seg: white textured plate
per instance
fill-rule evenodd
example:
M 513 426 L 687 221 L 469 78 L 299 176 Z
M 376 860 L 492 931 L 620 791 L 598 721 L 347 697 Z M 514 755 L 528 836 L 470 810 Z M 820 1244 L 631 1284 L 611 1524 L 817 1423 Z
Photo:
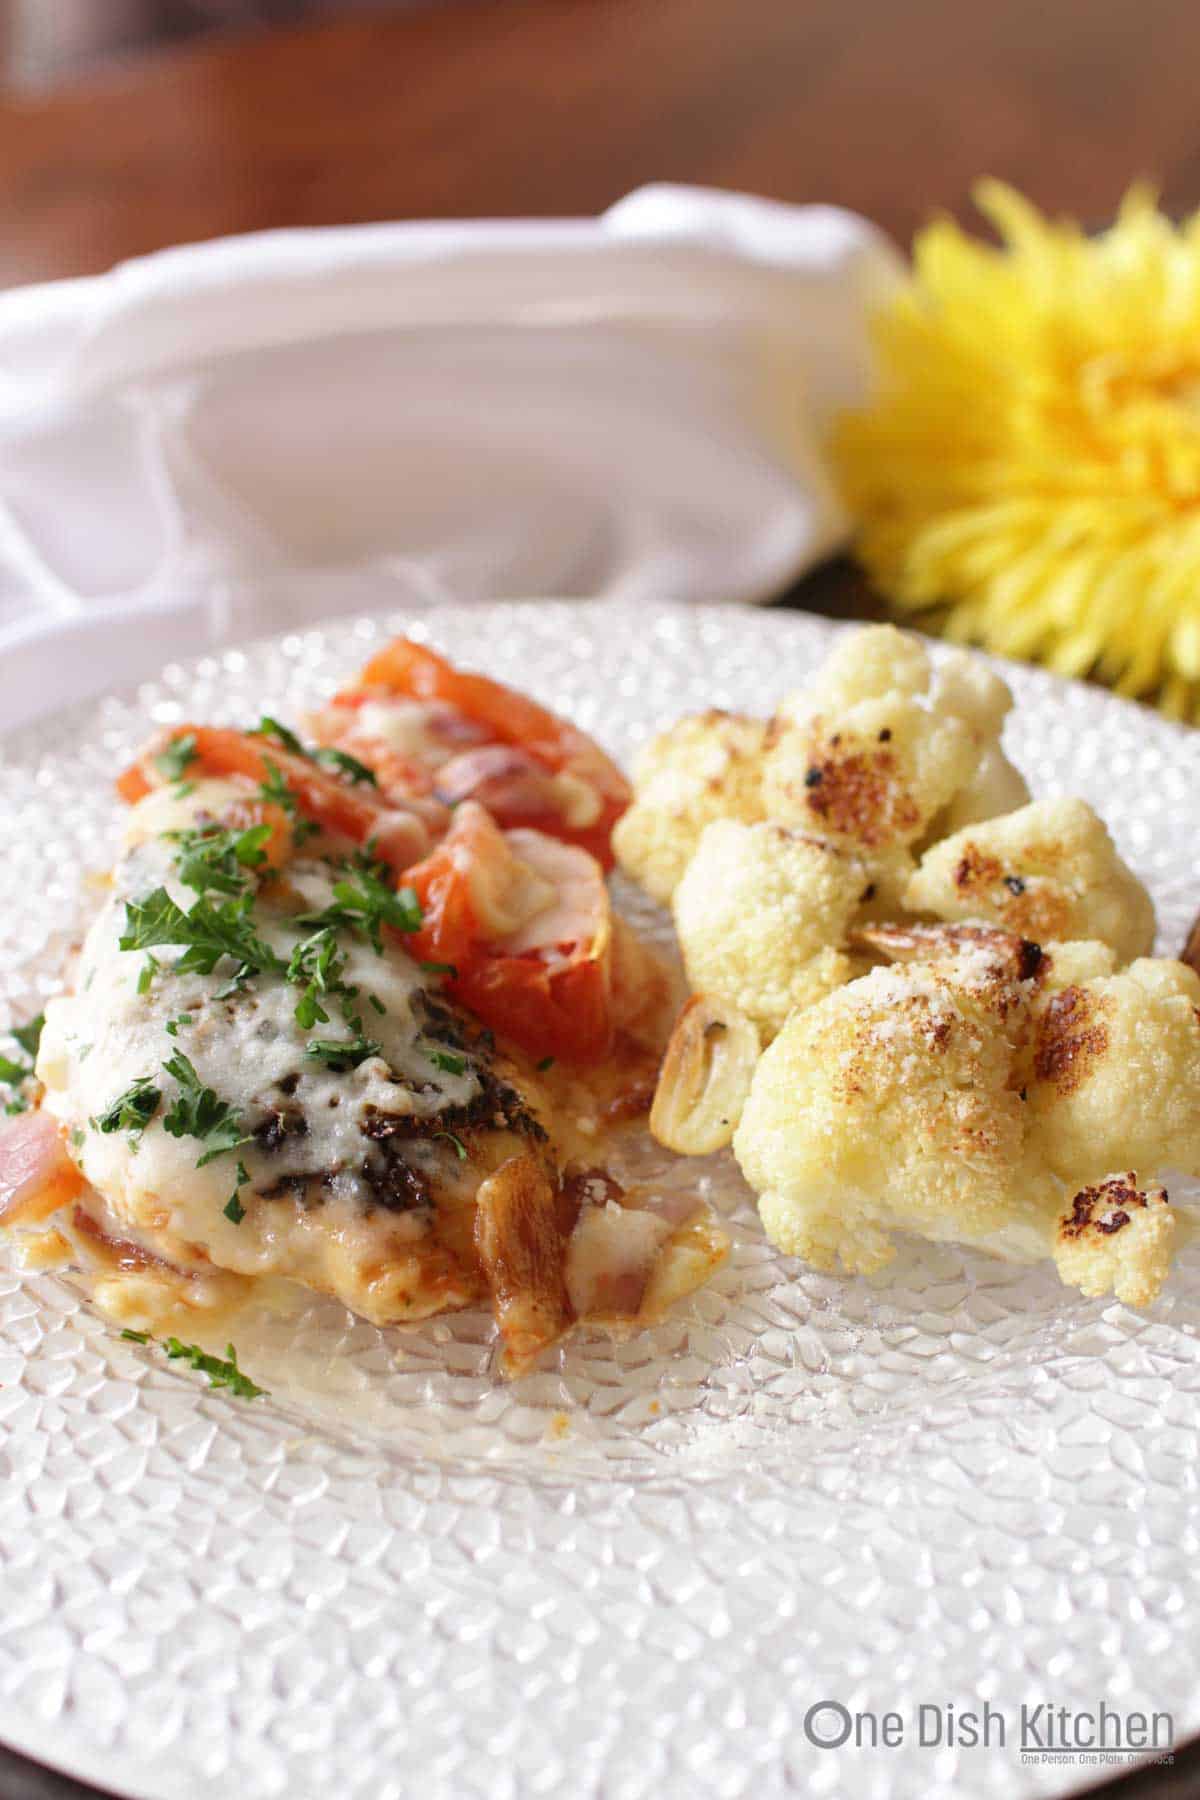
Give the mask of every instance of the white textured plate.
M 468 1796 L 843 1795 L 861 1800 L 1056 1792 L 1094 1780 L 1097 1768 L 1021 1763 L 1014 1739 L 1022 1702 L 1172 1711 L 1178 1740 L 1200 1726 L 1200 1643 L 1193 1594 L 1200 1557 L 1200 1253 L 1189 1251 L 1149 1315 L 1072 1296 L 1049 1274 L 946 1249 L 909 1251 L 872 1281 L 821 1277 L 768 1252 L 734 1171 L 719 1162 L 705 1177 L 737 1240 L 729 1267 L 663 1327 L 617 1350 L 599 1338 L 571 1344 L 545 1372 L 505 1388 L 489 1375 L 490 1329 L 477 1314 L 385 1335 L 328 1308 L 238 1331 L 241 1359 L 273 1392 L 248 1406 L 117 1337 L 59 1277 L 21 1278 L 0 1262 L 0 1739 L 134 1796 L 463 1800 Z M 152 725 L 188 716 L 249 721 L 264 707 L 294 713 L 330 691 L 386 632 L 409 628 L 570 713 L 619 753 L 680 712 L 713 704 L 760 710 L 807 677 L 837 628 L 801 615 L 706 609 L 648 611 L 542 602 L 338 624 L 171 669 L 130 696 L 75 710 L 9 739 L 0 766 L 0 1017 L 22 1015 L 53 988 L 62 949 L 82 913 L 84 873 L 108 863 L 116 814 L 110 779 Z M 1016 668 L 1009 746 L 1039 792 L 1077 791 L 1096 803 L 1155 892 L 1165 950 L 1176 950 L 1199 899 L 1200 737 L 1089 689 Z M 804 1715 L 819 1701 L 903 1716 L 906 1741 L 895 1748 L 821 1750 L 805 1738 Z M 1006 1749 L 922 1748 L 915 1738 L 918 1705 L 977 1707 L 985 1698 L 1009 1721 Z

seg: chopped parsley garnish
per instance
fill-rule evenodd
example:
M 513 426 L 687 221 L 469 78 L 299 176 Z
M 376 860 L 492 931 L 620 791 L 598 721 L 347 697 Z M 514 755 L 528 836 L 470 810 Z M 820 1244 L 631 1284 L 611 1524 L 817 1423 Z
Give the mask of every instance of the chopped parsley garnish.
M 419 966 L 423 973 L 435 975 L 442 975 L 457 978 L 458 971 L 456 966 L 450 963 L 431 961 L 420 961 Z
M 368 993 L 367 998 L 369 1003 L 376 1012 L 378 1014 L 382 1016 L 386 1014 L 387 1009 L 384 1003 L 373 993 Z
M 180 1093 L 163 1119 L 164 1129 L 174 1137 L 194 1136 L 203 1147 L 196 1164 L 198 1168 L 249 1141 L 238 1112 L 201 1081 L 193 1065 L 181 1051 L 176 1051 L 163 1066 L 164 1071 L 179 1083 Z
M 191 1026 L 194 1022 L 193 1014 L 181 1013 L 167 1022 L 165 1029 L 168 1035 L 173 1037 L 177 1036 L 179 1026 Z
M 162 1098 L 161 1090 L 154 1085 L 151 1077 L 145 1076 L 135 1079 L 127 1089 L 113 1101 L 107 1109 L 90 1121 L 96 1129 L 105 1135 L 124 1130 L 139 1135 L 157 1112 Z
M 550 1069 L 554 1064 L 556 1059 L 552 1056 L 546 1056 L 537 1063 L 536 1067 L 539 1072 L 544 1072 Z
M 264 846 L 273 834 L 269 823 L 261 823 L 242 830 L 234 830 L 211 824 L 165 834 L 178 845 L 176 859 L 180 880 L 198 894 L 213 892 L 234 896 L 240 895 L 253 883 L 254 875 L 268 860 Z
M 258 791 L 261 798 L 270 803 L 279 806 L 287 815 L 291 825 L 293 839 L 297 847 L 309 837 L 319 832 L 320 827 L 314 820 L 301 816 L 297 799 L 277 765 L 264 757 L 264 762 L 267 773 L 266 779 L 260 783 Z
M 354 756 L 343 750 L 332 747 L 322 747 L 313 752 L 313 760 L 336 770 L 355 784 L 365 783 L 377 787 L 378 783 L 375 772 Z
M 439 1048 L 424 1052 L 432 1065 L 452 1075 L 462 1075 L 467 1067 L 467 1059 L 462 1054 Z
M 137 980 L 137 992 L 139 996 L 143 996 L 149 991 L 154 975 L 159 972 L 160 965 L 152 953 L 148 953 Z
M 326 926 L 298 943 L 293 951 L 287 970 L 287 979 L 295 985 L 303 985 L 304 991 L 295 1008 L 295 1020 L 306 1031 L 319 1022 L 328 1022 L 330 1016 L 321 1003 L 319 996 L 346 992 L 341 980 L 346 960 L 345 953 L 339 948 L 333 928 Z
M 380 1053 L 381 1046 L 366 1039 L 358 1031 L 355 1036 L 346 1040 L 324 1039 L 311 1039 L 306 1046 L 306 1055 L 315 1060 L 322 1062 L 333 1072 L 346 1072 L 357 1067 L 365 1060 Z
M 432 1134 L 436 1138 L 444 1138 L 452 1145 L 459 1160 L 463 1161 L 467 1160 L 467 1150 L 461 1139 L 455 1134 L 448 1131 L 442 1130 Z
M 0 1087 L 11 1089 L 11 1094 L 4 1106 L 5 1114 L 13 1115 L 27 1109 L 29 1101 L 23 1088 L 33 1075 L 44 1022 L 44 1014 L 40 1013 L 24 1025 L 12 1029 L 11 1034 L 26 1058 L 22 1062 L 0 1054 Z
M 235 1225 L 240 1225 L 246 1215 L 246 1210 L 240 1202 L 240 1188 L 249 1181 L 249 1175 L 240 1159 L 237 1165 L 235 1188 L 223 1210 L 224 1216 Z
M 31 1067 L 36 1060 L 45 1021 L 44 1013 L 40 1013 L 24 1025 L 13 1029 L 11 1034 L 30 1060 Z
M 250 1399 L 264 1395 L 267 1391 L 257 1385 L 238 1368 L 236 1351 L 232 1343 L 226 1345 L 226 1359 L 220 1359 L 205 1352 L 197 1345 L 186 1345 L 172 1335 L 165 1340 L 164 1348 L 169 1359 L 185 1359 L 194 1370 L 206 1374 L 212 1387 L 228 1389 L 239 1398 Z
M 291 753 L 306 760 L 332 768 L 355 784 L 364 783 L 374 786 L 378 785 L 374 771 L 348 752 L 332 747 L 322 747 L 309 751 L 294 732 L 269 715 L 263 715 L 253 734 L 273 739 Z
M 259 793 L 262 798 L 283 808 L 289 815 L 294 816 L 297 810 L 297 802 L 278 765 L 264 757 L 264 765 L 267 771 L 266 777 L 259 785 Z
M 287 972 L 285 963 L 256 934 L 249 916 L 252 899 L 250 895 L 216 904 L 200 897 L 186 913 L 171 898 L 165 888 L 159 887 L 143 900 L 126 902 L 125 929 L 118 942 L 122 952 L 166 945 L 186 946 L 185 954 L 175 966 L 179 973 L 211 973 L 223 956 L 229 956 L 238 966 L 239 976 L 255 971 Z
M 153 758 L 155 765 L 168 781 L 181 781 L 185 771 L 198 756 L 196 733 L 187 733 L 171 741 L 164 750 Z
M 305 916 L 303 922 L 322 927 L 353 926 L 366 935 L 377 953 L 382 954 L 382 928 L 385 924 L 407 935 L 418 931 L 422 923 L 422 913 L 418 896 L 412 888 L 393 889 L 379 872 L 382 866 L 361 858 L 356 865 L 347 865 L 348 877 L 333 886 L 333 903 L 318 914 Z
M 265 1395 L 267 1391 L 256 1384 L 238 1366 L 236 1350 L 232 1343 L 227 1344 L 225 1358 L 219 1358 L 206 1352 L 198 1345 L 183 1343 L 178 1337 L 168 1336 L 162 1346 L 169 1360 L 187 1360 L 193 1369 L 208 1376 L 210 1385 L 215 1388 L 225 1388 L 237 1397 L 248 1400 Z M 120 1334 L 122 1340 L 144 1345 L 155 1342 L 149 1333 L 126 1328 Z
M 273 739 L 290 752 L 301 757 L 307 757 L 308 753 L 296 733 L 271 716 L 264 714 L 260 719 L 258 726 L 254 728 L 252 735 L 269 737 Z

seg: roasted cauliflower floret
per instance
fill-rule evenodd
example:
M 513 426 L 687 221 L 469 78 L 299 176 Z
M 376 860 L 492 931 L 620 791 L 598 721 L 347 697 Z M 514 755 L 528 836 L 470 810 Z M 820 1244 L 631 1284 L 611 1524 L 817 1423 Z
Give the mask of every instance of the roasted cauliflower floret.
M 1116 972 L 1118 958 L 1110 946 L 1091 939 L 1062 942 L 1052 941 L 1043 947 L 1046 953 L 1042 979 L 1041 1004 L 1053 991 Z
M 1119 1301 L 1137 1307 L 1148 1305 L 1157 1295 L 1169 1270 L 1175 1234 L 1175 1219 L 1169 1207 L 1167 1193 L 1160 1187 L 1141 1188 L 1134 1172 L 1111 1176 L 1076 1193 L 1071 1208 L 1060 1220 L 1053 1257 L 1062 1280 L 1092 1299 L 1112 1292 Z
M 1016 1079 L 1032 983 L 1020 979 L 1013 963 L 978 945 L 953 958 L 874 970 L 803 1011 L 794 1013 L 758 1065 L 733 1145 L 739 1164 L 757 1193 L 766 1234 L 776 1245 L 821 1267 L 870 1272 L 892 1258 L 890 1231 L 907 1228 L 930 1238 L 978 1242 L 1020 1258 L 1049 1255 L 1061 1202 L 1056 1185 L 1027 1152 L 1025 1112 Z
M 978 925 L 868 927 L 854 934 L 884 954 L 909 960 L 854 981 L 789 1020 L 756 1069 L 732 1145 L 743 1171 L 757 1191 L 766 1234 L 778 1246 L 823 1267 L 869 1272 L 891 1259 L 890 1232 L 904 1228 L 934 1240 L 956 1239 L 1020 1261 L 1053 1256 L 1062 1279 L 1091 1297 L 1111 1291 L 1126 1304 L 1145 1305 L 1156 1296 L 1168 1271 L 1175 1227 L 1162 1190 L 1096 1171 L 1117 1140 L 1192 1173 L 1200 1157 L 1200 1066 L 1180 1073 L 1192 1101 L 1171 1094 L 1163 1041 L 1128 1091 L 1122 1087 L 1120 1057 L 1109 1067 L 1110 1085 L 1086 1119 L 1065 1120 L 1045 1093 L 1048 1055 L 1060 1077 L 1106 1051 L 1095 1021 L 1148 1015 L 1128 990 L 1139 988 L 1162 1007 L 1200 995 L 1200 980 L 1172 964 L 1139 963 L 1123 976 L 1094 975 L 1081 985 L 1054 987 L 1054 955 L 1067 972 L 1102 966 L 1113 953 L 1099 944 L 1058 946 L 1048 955 L 1014 934 Z M 1175 1015 L 1146 1035 L 1164 1041 L 1183 1023 Z M 1200 1013 L 1193 1011 L 1193 1056 L 1200 1055 Z M 1138 1135 L 1137 1113 L 1155 1115 Z
M 979 748 L 979 759 L 973 774 L 932 822 L 928 835 L 931 842 L 971 824 L 1026 805 L 1031 796 L 1025 779 L 1006 756 L 999 741 L 1003 723 L 1012 706 L 1012 696 L 1007 684 L 978 657 L 959 651 L 940 664 L 933 693 L 934 709 L 958 717 L 971 731 Z
M 1030 789 L 1023 775 L 1009 760 L 997 742 L 983 747 L 974 775 L 955 795 L 934 822 L 930 836 L 938 839 L 968 826 L 1010 812 L 1027 804 L 1031 798 Z
M 998 740 L 1005 720 L 1013 705 L 1012 693 L 1006 683 L 979 657 L 963 651 L 957 651 L 946 657 L 938 668 L 932 698 L 933 708 L 960 718 L 973 732 L 981 746 Z
M 960 719 L 929 711 L 908 696 L 892 694 L 814 716 L 805 723 L 781 730 L 764 763 L 762 793 L 765 815 L 868 857 L 917 842 L 933 818 L 973 774 L 980 753 L 970 730 Z
M 816 713 L 834 714 L 864 701 L 895 695 L 917 696 L 926 693 L 931 679 L 931 661 L 919 638 L 888 625 L 872 625 L 841 636 L 809 687 L 789 695 L 779 706 L 780 719 L 801 724 Z
M 725 819 L 708 825 L 673 897 L 675 920 L 691 988 L 729 1002 L 754 1021 L 766 1039 L 776 1034 L 794 1007 L 811 1003 L 850 978 L 854 967 L 843 951 L 847 927 L 873 886 L 870 872 L 858 859 L 773 822 L 750 824 Z
M 684 718 L 645 747 L 635 763 L 633 804 L 618 822 L 613 835 L 614 850 L 622 867 L 658 901 L 668 902 L 707 824 L 722 817 L 750 821 L 762 818 L 761 785 L 762 760 L 772 729 L 768 722 L 716 711 Z
M 1026 1090 L 1036 1144 L 1050 1166 L 1075 1188 L 1099 1180 L 1113 1168 L 1172 1169 L 1200 1176 L 1200 976 L 1171 959 L 1142 959 L 1120 973 L 1094 977 L 1047 994 L 1038 1005 Z
M 1103 823 L 1088 804 L 1078 799 L 1047 799 L 956 833 L 927 849 L 905 895 L 905 905 L 912 911 L 930 912 L 946 920 L 985 919 L 1040 942 L 1086 938 L 1109 943 L 1123 962 L 1146 952 L 1152 944 L 1155 926 L 1153 907 L 1146 889 L 1120 858 Z

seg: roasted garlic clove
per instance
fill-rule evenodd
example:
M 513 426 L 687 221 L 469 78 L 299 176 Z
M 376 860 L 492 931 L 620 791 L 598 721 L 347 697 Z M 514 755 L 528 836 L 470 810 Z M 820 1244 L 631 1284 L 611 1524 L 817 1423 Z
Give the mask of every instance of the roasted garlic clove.
M 729 1144 L 743 1109 L 761 1048 L 756 1027 L 734 1007 L 700 994 L 688 1001 L 675 1026 L 665 1054 L 650 1115 L 650 1129 L 659 1142 L 682 1155 L 707 1155 Z
M 851 948 L 877 953 L 897 962 L 922 961 L 981 952 L 993 958 L 1007 973 L 1020 980 L 1033 979 L 1042 968 L 1046 956 L 1038 945 L 1000 927 L 971 924 L 904 924 L 880 923 L 853 928 L 848 935 Z

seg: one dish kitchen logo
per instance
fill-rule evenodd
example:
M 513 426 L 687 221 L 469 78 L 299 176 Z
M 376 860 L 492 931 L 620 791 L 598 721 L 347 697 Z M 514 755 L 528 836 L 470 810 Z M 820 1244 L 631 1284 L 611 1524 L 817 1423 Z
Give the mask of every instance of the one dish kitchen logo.
M 1017 1749 L 1025 1762 L 1118 1763 L 1135 1756 L 1170 1763 L 1174 1740 L 1173 1716 L 1167 1711 L 1120 1710 L 1102 1701 L 1091 1707 L 1070 1707 L 1046 1702 L 1021 1704 L 1018 1709 L 1002 1710 L 988 1703 L 972 1711 L 948 1702 L 921 1702 L 911 1711 L 853 1711 L 835 1699 L 821 1699 L 808 1706 L 801 1725 L 806 1742 L 821 1750 L 887 1749 L 905 1746 L 935 1749 Z

